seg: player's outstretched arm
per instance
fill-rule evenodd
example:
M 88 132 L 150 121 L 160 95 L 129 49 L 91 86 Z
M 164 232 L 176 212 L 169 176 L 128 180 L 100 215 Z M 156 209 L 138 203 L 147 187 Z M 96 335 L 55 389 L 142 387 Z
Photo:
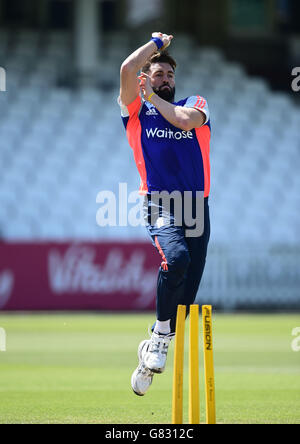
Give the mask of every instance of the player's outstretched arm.
M 135 51 L 122 63 L 120 74 L 120 98 L 122 103 L 126 106 L 130 105 L 135 99 L 140 92 L 139 83 L 137 76 L 138 71 L 143 67 L 151 56 L 160 49 L 163 50 L 169 45 L 173 37 L 162 33 L 152 33 L 152 40 Z

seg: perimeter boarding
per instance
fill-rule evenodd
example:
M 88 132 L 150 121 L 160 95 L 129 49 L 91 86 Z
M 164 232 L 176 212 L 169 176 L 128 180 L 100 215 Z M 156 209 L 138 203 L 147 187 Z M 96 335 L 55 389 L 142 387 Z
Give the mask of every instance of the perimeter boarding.
M 190 326 L 189 335 L 189 424 L 200 424 L 199 378 L 199 305 L 191 305 L 189 322 Z M 184 362 L 184 343 L 186 310 L 186 306 L 180 304 L 177 310 L 176 333 L 175 339 L 174 362 L 172 413 L 172 424 L 183 424 L 183 384 Z M 209 305 L 202 305 L 203 334 L 204 356 L 205 390 L 206 400 L 206 424 L 216 424 L 215 393 L 213 354 L 212 329 L 212 307 Z

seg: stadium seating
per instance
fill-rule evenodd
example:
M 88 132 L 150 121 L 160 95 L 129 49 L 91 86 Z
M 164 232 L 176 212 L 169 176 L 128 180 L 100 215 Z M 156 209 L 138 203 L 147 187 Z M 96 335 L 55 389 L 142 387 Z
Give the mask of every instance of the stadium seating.
M 0 41 L 0 65 L 7 69 L 7 93 L 0 93 L 0 175 L 1 179 L 0 200 L 0 236 L 7 240 L 52 240 L 73 239 L 90 240 L 113 239 L 147 239 L 144 227 L 100 227 L 96 225 L 97 197 L 98 191 L 111 190 L 118 193 L 118 183 L 127 182 L 129 192 L 138 189 L 139 181 L 131 150 L 127 143 L 117 104 L 120 60 L 131 51 L 126 38 L 116 35 L 116 45 L 106 48 L 106 68 L 99 67 L 99 83 L 106 84 L 110 80 L 110 88 L 87 88 L 76 90 L 57 86 L 63 74 L 61 66 L 66 66 L 70 57 L 70 36 L 63 34 L 50 34 L 42 39 L 36 34 L 23 30 L 12 44 L 8 34 L 2 31 Z M 293 244 L 299 243 L 300 207 L 300 111 L 287 94 L 272 92 L 265 80 L 248 77 L 242 66 L 227 61 L 220 50 L 208 48 L 195 48 L 187 36 L 179 36 L 172 52 L 178 61 L 177 98 L 202 93 L 208 100 L 211 113 L 212 134 L 211 151 L 212 185 L 211 194 L 212 229 L 212 243 L 225 244 L 233 240 L 243 243 L 271 244 L 280 241 Z M 190 51 L 197 55 L 195 63 L 190 63 Z

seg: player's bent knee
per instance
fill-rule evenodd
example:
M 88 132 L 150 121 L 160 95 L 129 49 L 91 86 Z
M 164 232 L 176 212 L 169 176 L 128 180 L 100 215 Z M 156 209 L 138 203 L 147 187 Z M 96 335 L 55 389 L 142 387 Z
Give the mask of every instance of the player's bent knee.
M 183 277 L 187 271 L 190 265 L 191 261 L 190 255 L 187 249 L 180 249 L 174 257 L 170 265 L 170 270 L 175 271 L 178 276 Z

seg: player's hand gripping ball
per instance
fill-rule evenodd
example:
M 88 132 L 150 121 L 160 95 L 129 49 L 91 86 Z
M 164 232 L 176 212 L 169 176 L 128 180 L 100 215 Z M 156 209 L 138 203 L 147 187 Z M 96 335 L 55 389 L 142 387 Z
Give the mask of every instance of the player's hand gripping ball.
M 152 35 L 153 38 L 158 38 L 162 40 L 164 44 L 164 46 L 159 50 L 162 51 L 169 47 L 171 43 L 172 38 L 173 40 L 173 35 L 170 35 L 164 34 L 160 32 L 154 32 Z

